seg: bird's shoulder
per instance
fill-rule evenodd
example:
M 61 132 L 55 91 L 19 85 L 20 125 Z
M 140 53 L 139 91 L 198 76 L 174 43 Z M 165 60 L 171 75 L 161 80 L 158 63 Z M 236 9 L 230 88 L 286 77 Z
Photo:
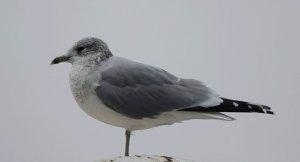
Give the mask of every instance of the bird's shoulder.
M 130 60 L 120 57 L 113 56 L 110 60 L 108 60 L 107 64 L 101 71 L 101 81 L 106 82 L 106 83 L 120 87 L 129 86 L 143 85 L 168 84 L 172 84 L 178 81 L 180 79 L 174 75 L 160 68 L 145 64 Z

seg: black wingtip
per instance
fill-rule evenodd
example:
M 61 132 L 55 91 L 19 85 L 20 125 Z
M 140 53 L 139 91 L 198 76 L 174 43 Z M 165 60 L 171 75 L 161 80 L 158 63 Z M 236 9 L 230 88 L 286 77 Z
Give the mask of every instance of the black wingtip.
M 263 105 L 254 105 L 262 108 L 259 108 L 263 111 L 261 112 L 264 113 L 274 115 L 275 114 L 272 110 L 271 112 L 271 108 L 269 106 Z M 251 105 L 253 105 L 252 103 Z
M 188 111 L 207 112 L 250 112 L 248 113 L 254 112 L 259 113 L 270 114 L 274 115 L 275 113 L 271 110 L 272 109 L 268 106 L 257 104 L 255 104 L 247 102 L 242 101 L 234 100 L 224 98 L 220 98 L 224 101 L 220 105 L 211 107 L 200 107 L 200 106 L 183 109 L 180 111 Z

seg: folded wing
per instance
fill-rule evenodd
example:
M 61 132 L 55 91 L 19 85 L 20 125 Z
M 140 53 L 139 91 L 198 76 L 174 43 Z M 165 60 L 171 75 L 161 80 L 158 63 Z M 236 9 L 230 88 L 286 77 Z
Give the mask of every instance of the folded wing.
M 115 111 L 131 118 L 139 119 L 147 117 L 148 118 L 152 118 L 164 112 L 174 111 L 197 106 L 206 107 L 217 106 L 222 102 L 221 98 L 213 91 L 199 81 L 190 79 L 181 79 L 161 69 L 128 60 L 123 60 L 122 64 L 117 64 L 107 69 L 101 73 L 101 78 L 99 81 L 99 86 L 95 87 L 95 91 L 100 100 L 106 105 Z

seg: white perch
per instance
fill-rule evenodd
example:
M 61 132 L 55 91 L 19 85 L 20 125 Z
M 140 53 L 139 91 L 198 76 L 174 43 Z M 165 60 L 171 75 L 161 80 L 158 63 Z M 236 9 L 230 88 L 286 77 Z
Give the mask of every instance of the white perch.
M 100 160 L 94 161 L 97 162 L 194 162 L 192 161 L 180 158 L 170 157 L 166 156 L 162 156 L 152 155 L 153 156 L 147 155 L 137 155 L 133 156 L 121 156 L 109 159 Z

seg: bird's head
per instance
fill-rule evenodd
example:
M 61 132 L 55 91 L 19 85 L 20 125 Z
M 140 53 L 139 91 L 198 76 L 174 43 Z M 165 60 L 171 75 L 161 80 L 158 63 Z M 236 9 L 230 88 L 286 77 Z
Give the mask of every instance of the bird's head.
M 56 64 L 63 62 L 68 62 L 72 64 L 75 62 L 88 59 L 91 58 L 96 58 L 101 60 L 105 60 L 105 59 L 110 57 L 112 54 L 109 49 L 105 42 L 97 38 L 92 37 L 88 37 L 80 40 L 73 45 L 73 47 L 68 50 L 67 54 L 57 57 L 51 62 L 51 65 Z

